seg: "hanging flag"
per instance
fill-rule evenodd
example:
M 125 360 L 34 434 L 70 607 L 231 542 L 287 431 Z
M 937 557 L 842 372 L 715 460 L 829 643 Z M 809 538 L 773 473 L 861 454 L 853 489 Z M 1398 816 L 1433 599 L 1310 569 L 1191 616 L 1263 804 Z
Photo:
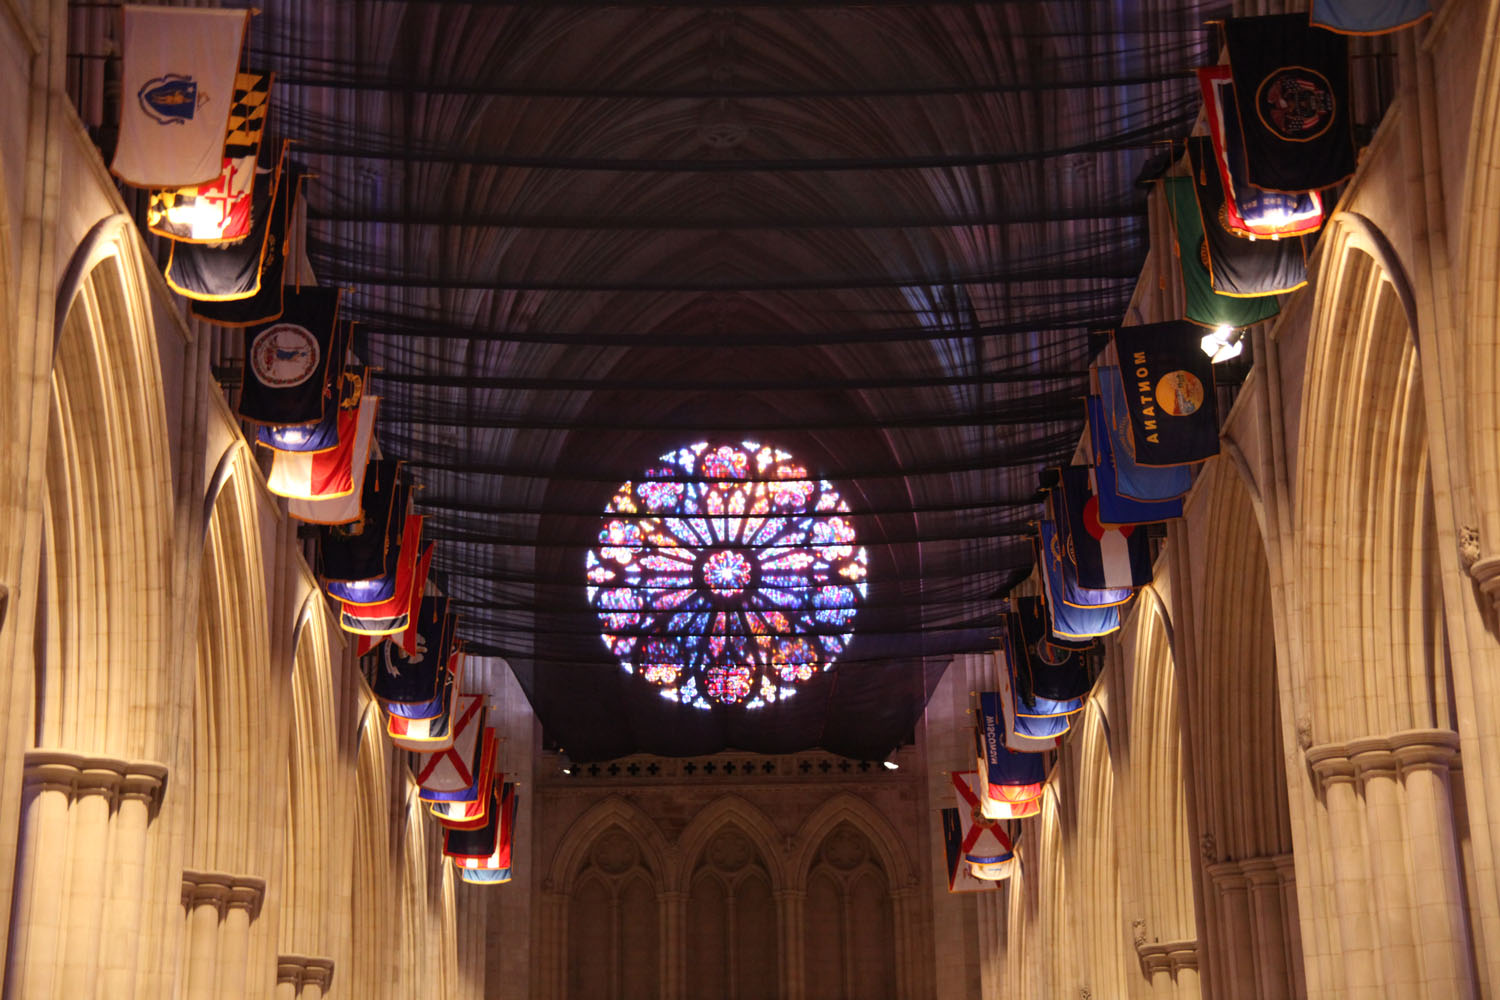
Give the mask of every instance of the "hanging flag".
M 1225 223 L 1230 232 L 1242 237 L 1281 237 L 1314 233 L 1321 227 L 1324 213 L 1321 195 L 1316 191 L 1282 192 L 1265 191 L 1250 184 L 1247 179 L 1244 144 L 1236 105 L 1232 72 L 1227 64 L 1198 68 L 1197 74 L 1204 101 L 1210 141 L 1225 197 Z
M 460 700 L 461 668 L 456 661 L 461 662 L 461 657 L 456 654 L 450 660 L 450 669 L 442 673 L 440 680 L 439 710 L 433 717 L 420 719 L 387 713 L 387 732 L 394 745 L 414 752 L 433 753 L 451 746 L 453 725 Z
M 1061 559 L 1060 573 L 1063 585 L 1060 596 L 1064 603 L 1081 609 L 1096 609 L 1125 604 L 1134 596 L 1134 589 L 1129 587 L 1085 588 L 1078 581 L 1076 559 L 1065 535 L 1066 518 L 1062 509 L 1063 503 L 1056 488 L 1045 489 L 1045 502 L 1046 514 L 1041 523 L 1053 539 L 1052 543 Z M 1051 475 L 1056 475 L 1057 469 L 1046 470 Z
M 472 829 L 449 829 L 444 832 L 444 854 L 455 859 L 481 863 L 495 853 L 498 843 L 500 820 L 502 810 L 501 795 L 503 787 L 496 787 L 488 790 L 491 801 L 485 804 L 486 822 Z
M 1100 365 L 1096 372 L 1105 428 L 1108 434 L 1116 487 L 1122 498 L 1137 501 L 1167 501 L 1185 496 L 1192 486 L 1193 467 L 1185 465 L 1160 467 L 1142 466 L 1136 462 L 1131 441 L 1130 415 L 1119 367 Z
M 1269 191 L 1299 192 L 1330 187 L 1348 178 L 1356 167 L 1349 97 L 1348 38 L 1310 25 L 1303 14 L 1287 14 L 1228 19 L 1224 26 L 1240 125 L 1245 145 L 1248 183 Z
M 1120 479 L 1115 460 L 1113 440 L 1102 397 L 1091 394 L 1086 403 L 1092 453 L 1095 463 L 1091 473 L 1091 485 L 1098 502 L 1098 516 L 1101 524 L 1112 526 L 1155 523 L 1183 516 L 1181 496 L 1161 501 L 1144 501 L 1125 496 L 1120 490 Z M 1188 478 L 1184 485 L 1191 485 Z M 1150 473 L 1158 470 L 1144 470 Z
M 1227 326 L 1239 329 L 1267 319 L 1279 313 L 1279 302 L 1273 297 L 1233 297 L 1216 292 L 1212 284 L 1209 249 L 1201 224 L 1191 178 L 1167 177 L 1160 182 L 1171 209 L 1175 232 L 1174 250 L 1183 279 L 1186 320 L 1210 327 Z
M 358 398 L 354 410 L 339 408 L 337 426 L 340 439 L 332 449 L 314 452 L 274 452 L 267 486 L 273 492 L 283 496 L 313 500 L 342 497 L 354 494 L 353 458 L 362 435 L 367 441 L 373 425 L 379 400 L 376 396 Z
M 1015 806 L 1026 806 L 1040 798 L 1045 777 L 1045 761 L 1041 754 L 1012 752 L 1004 744 L 1004 723 L 999 713 L 985 714 L 981 705 L 981 724 L 977 731 L 979 739 L 977 786 L 980 793 L 982 814 L 989 819 L 1018 818 Z
M 271 73 L 238 73 L 235 82 L 234 100 L 230 114 L 221 171 L 211 183 L 152 190 L 145 212 L 148 231 L 175 241 L 208 244 L 236 243 L 250 236 L 253 226 L 253 192 L 256 185 L 257 164 L 272 80 Z M 268 199 L 261 201 L 261 207 L 270 205 Z
M 282 246 L 285 240 L 285 206 L 288 188 L 298 183 L 298 171 L 284 153 L 289 143 L 285 143 L 269 167 L 257 169 L 252 198 L 252 228 L 248 237 L 235 243 L 208 244 L 171 241 L 165 275 L 170 287 L 194 301 L 189 304 L 195 316 L 221 326 L 245 326 L 275 320 L 283 313 L 279 285 L 283 270 Z M 260 292 L 269 284 L 277 285 L 273 309 L 262 308 Z
M 485 824 L 491 819 L 491 798 L 492 788 L 503 779 L 503 774 L 497 777 L 495 763 L 498 753 L 498 740 L 495 736 L 493 728 L 487 728 L 482 736 L 485 744 L 479 775 L 475 783 L 463 797 L 428 802 L 429 812 L 447 829 L 472 829 Z
M 1073 563 L 1080 587 L 1093 590 L 1112 588 L 1136 588 L 1151 582 L 1153 571 L 1146 531 L 1133 525 L 1107 526 L 1101 523 L 1098 511 L 1098 501 L 1089 488 L 1089 467 L 1074 465 L 1060 468 L 1060 486 L 1053 493 L 1063 549 Z
M 503 782 L 501 786 L 499 801 L 500 825 L 495 852 L 485 859 L 477 859 L 469 857 L 455 858 L 455 864 L 463 881 L 479 884 L 497 884 L 511 881 L 513 866 L 513 848 L 518 802 L 518 791 L 514 782 Z
M 998 889 L 998 879 L 981 879 L 972 872 L 968 863 L 964 861 L 962 846 L 966 830 L 965 823 L 967 812 L 954 808 L 946 808 L 941 810 L 945 859 L 948 878 L 948 891 L 952 893 L 984 891 Z
M 1180 465 L 1203 461 L 1219 453 L 1219 429 L 1212 360 L 1200 349 L 1201 334 L 1190 323 L 1178 322 L 1119 328 L 1113 338 L 1119 356 L 1122 394 L 1130 419 L 1132 454 L 1136 464 L 1146 466 Z
M 1086 639 L 1115 632 L 1120 626 L 1119 609 L 1117 605 L 1090 607 L 1074 605 L 1064 599 L 1065 595 L 1076 598 L 1076 591 L 1069 592 L 1064 577 L 1064 558 L 1057 543 L 1052 522 L 1044 519 L 1040 522 L 1038 535 L 1033 536 L 1033 547 L 1042 583 L 1053 634 L 1064 640 Z
M 244 337 L 244 370 L 239 414 L 250 422 L 275 425 L 316 424 L 323 419 L 325 395 L 336 391 L 339 383 L 328 378 L 340 295 L 340 290 L 319 288 L 288 296 L 283 316 L 273 323 L 247 328 Z
M 1205 238 L 1204 251 L 1208 259 L 1208 270 L 1215 294 L 1236 297 L 1257 297 L 1287 293 L 1307 284 L 1306 260 L 1301 238 L 1248 239 L 1230 230 L 1225 194 L 1215 161 L 1211 141 L 1206 137 L 1194 136 L 1187 139 L 1188 156 L 1199 219 Z
M 1059 701 L 1081 700 L 1092 690 L 1094 679 L 1088 665 L 1087 651 L 1095 647 L 1095 640 L 1063 641 L 1051 635 L 1045 606 L 1040 597 L 1017 597 L 1011 599 L 1012 612 L 1005 617 L 1014 652 L 1011 662 L 1018 688 L 1028 697 L 1038 696 Z
M 419 557 L 410 597 L 409 620 L 413 623 L 418 621 L 420 605 L 423 598 L 435 548 L 434 544 L 428 544 Z M 408 656 L 415 655 L 419 639 L 419 630 L 412 623 L 402 635 L 400 641 Z
M 488 710 L 482 710 L 477 721 L 455 733 L 454 745 L 447 750 L 428 755 L 416 755 L 416 761 L 421 763 L 417 777 L 420 785 L 419 796 L 422 801 L 460 800 L 469 801 L 474 799 L 485 768 L 493 768 L 494 743 L 483 738 Z M 479 731 L 472 736 L 467 735 L 476 725 Z
M 1311 25 L 1344 34 L 1361 35 L 1383 34 L 1412 26 L 1432 14 L 1429 0 L 1312 0 L 1309 21 Z
M 243 36 L 249 13 L 245 10 L 123 5 L 121 88 L 122 103 L 119 138 L 110 170 L 124 182 L 137 187 L 181 187 L 212 182 L 220 174 Z
M 1035 753 L 1056 748 L 1060 743 L 1060 736 L 1067 728 L 1050 734 L 1031 735 L 1028 730 L 1032 727 L 1018 728 L 1015 713 L 1016 700 L 1013 663 L 1020 657 L 1008 635 L 1004 634 L 1006 628 L 1003 622 L 1000 648 L 993 653 L 996 692 L 984 692 L 980 694 L 981 712 L 998 710 L 1003 721 L 1006 746 L 1013 751 Z
M 342 598 L 342 615 L 341 622 L 346 630 L 374 635 L 388 635 L 405 632 L 409 626 L 412 588 L 421 546 L 421 533 L 424 517 L 408 514 L 397 552 L 396 572 L 384 574 L 379 580 L 394 580 L 393 591 L 387 599 L 366 603 Z M 355 585 L 330 583 L 330 595 L 336 585 L 344 589 Z M 363 593 L 356 592 L 357 596 L 374 596 L 373 588 Z
M 373 429 L 381 397 L 366 395 L 360 399 L 360 421 L 350 450 L 349 459 L 353 488 L 349 494 L 339 497 L 317 500 L 290 500 L 287 509 L 291 516 L 304 522 L 328 526 L 348 524 L 361 518 L 364 485 L 374 438 Z
M 959 848 L 960 857 L 967 863 L 982 866 L 982 870 L 999 877 L 999 869 L 1013 860 L 1013 850 L 1011 840 L 998 822 L 986 819 L 981 813 L 981 802 L 975 787 L 978 775 L 976 771 L 955 771 L 950 773 L 950 780 L 956 797 L 962 832 Z
M 373 693 L 392 713 L 417 718 L 430 718 L 440 707 L 431 704 L 440 699 L 442 675 L 446 672 L 452 651 L 456 618 L 448 612 L 448 598 L 430 597 L 423 600 L 418 617 L 418 626 L 421 634 L 416 657 L 408 657 L 400 646 L 394 643 L 384 643 L 370 653 L 367 662 L 363 663 Z
M 262 425 L 257 428 L 257 443 L 277 451 L 298 452 L 318 452 L 339 447 L 338 414 L 343 409 L 357 409 L 367 383 L 368 369 L 362 369 L 342 372 L 338 393 L 326 399 L 324 417 L 318 424 L 303 424 L 282 426 Z M 336 349 L 333 357 L 341 357 Z
M 318 550 L 318 569 L 320 578 L 327 580 L 367 580 L 393 570 L 395 566 L 390 549 L 393 538 L 392 524 L 404 525 L 404 521 L 392 520 L 405 517 L 405 490 L 399 462 L 392 460 L 380 460 L 372 463 L 364 479 L 361 502 L 362 516 L 347 524 L 322 527 Z

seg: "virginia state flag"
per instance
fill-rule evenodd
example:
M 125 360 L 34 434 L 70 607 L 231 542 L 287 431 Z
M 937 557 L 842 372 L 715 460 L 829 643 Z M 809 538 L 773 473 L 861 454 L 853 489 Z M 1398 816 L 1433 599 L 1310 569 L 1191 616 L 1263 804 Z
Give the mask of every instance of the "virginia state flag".
M 249 17 L 248 10 L 123 5 L 120 135 L 110 171 L 131 186 L 172 188 L 211 183 L 220 175 L 244 31 Z
M 1122 395 L 1130 418 L 1132 456 L 1137 465 L 1162 466 L 1198 463 L 1219 453 L 1219 427 L 1212 360 L 1200 348 L 1201 331 L 1185 321 L 1119 328 L 1115 332 L 1114 341 L 1119 359 Z
M 1144 529 L 1133 525 L 1107 526 L 1100 521 L 1098 500 L 1089 489 L 1089 468 L 1085 466 L 1067 466 L 1060 469 L 1060 488 L 1053 493 L 1055 507 L 1062 516 L 1059 523 L 1063 533 L 1062 546 L 1075 565 L 1079 586 L 1087 589 L 1132 588 L 1143 586 L 1152 580 L 1152 569 L 1148 539 Z
M 244 369 L 238 414 L 251 422 L 276 425 L 315 424 L 323 420 L 325 397 L 339 392 L 343 358 L 334 356 L 338 340 L 335 334 L 340 294 L 340 289 L 311 288 L 286 298 L 286 309 L 277 321 L 246 329 L 244 337 Z

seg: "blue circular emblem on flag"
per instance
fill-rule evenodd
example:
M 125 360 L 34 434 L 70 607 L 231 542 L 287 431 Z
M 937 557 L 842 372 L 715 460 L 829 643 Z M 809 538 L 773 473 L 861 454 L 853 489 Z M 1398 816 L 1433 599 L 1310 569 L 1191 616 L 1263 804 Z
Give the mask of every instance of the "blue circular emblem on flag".
M 192 119 L 199 103 L 197 83 L 190 76 L 179 74 L 168 74 L 148 81 L 138 90 L 138 99 L 144 111 L 161 124 L 179 124 Z

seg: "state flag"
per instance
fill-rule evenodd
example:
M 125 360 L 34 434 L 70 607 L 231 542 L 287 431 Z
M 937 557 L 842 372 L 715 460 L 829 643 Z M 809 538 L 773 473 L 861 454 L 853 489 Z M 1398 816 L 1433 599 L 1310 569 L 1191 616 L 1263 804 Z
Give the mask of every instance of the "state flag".
M 1116 329 L 1113 339 L 1119 360 L 1122 396 L 1130 419 L 1131 451 L 1136 464 L 1144 466 L 1184 465 L 1203 461 L 1219 453 L 1218 414 L 1212 360 L 1200 349 L 1201 333 L 1188 322 L 1171 322 Z
M 1362 35 L 1382 34 L 1409 27 L 1430 16 L 1432 12 L 1429 0 L 1312 0 L 1309 24 L 1343 34 Z
M 435 549 L 434 544 L 428 544 L 420 555 L 412 587 L 409 614 L 410 624 L 400 637 L 400 643 L 409 656 L 415 654 L 419 639 L 419 632 L 415 625 L 419 616 L 420 603 L 423 599 Z
M 125 183 L 137 187 L 173 188 L 211 183 L 222 171 L 225 138 L 235 93 L 235 84 L 248 10 L 129 5 L 123 5 L 120 130 L 110 170 Z
M 354 409 L 340 407 L 337 412 L 338 441 L 334 448 L 313 452 L 274 452 L 272 466 L 267 483 L 268 489 L 279 495 L 306 500 L 338 498 L 353 494 L 355 485 L 353 460 L 362 437 L 367 441 L 374 423 L 379 401 L 377 397 L 364 396 L 358 399 Z
M 388 635 L 406 631 L 410 623 L 413 585 L 421 552 L 421 534 L 424 518 L 417 515 L 407 515 L 396 559 L 396 572 L 382 575 L 381 580 L 394 580 L 393 592 L 385 599 L 367 603 L 341 598 L 343 618 L 351 622 L 344 626 L 347 630 L 374 635 Z M 330 594 L 335 585 L 330 583 Z
M 284 311 L 280 288 L 284 268 L 285 210 L 289 189 L 299 183 L 300 172 L 285 155 L 286 143 L 269 168 L 257 169 L 252 200 L 252 230 L 246 238 L 237 242 L 210 244 L 171 241 L 164 275 L 172 288 L 193 301 L 189 304 L 194 316 L 216 325 L 241 327 L 277 320 Z M 275 286 L 274 296 L 261 296 L 267 286 Z
M 1243 237 L 1282 237 L 1315 233 L 1321 226 L 1325 215 L 1321 195 L 1316 191 L 1276 192 L 1255 187 L 1247 180 L 1244 144 L 1236 104 L 1233 78 L 1229 65 L 1215 65 L 1198 69 L 1197 74 L 1204 103 L 1211 147 L 1225 197 L 1225 222 L 1230 232 Z
M 473 794 L 467 798 L 432 801 L 427 802 L 429 813 L 446 829 L 471 829 L 483 825 L 490 820 L 491 793 L 493 786 L 503 780 L 503 775 L 497 772 L 495 765 L 499 750 L 499 742 L 492 727 L 486 729 L 482 737 L 486 744 L 477 783 L 469 789 Z
M 393 550 L 399 543 L 398 531 L 403 527 L 408 490 L 401 474 L 400 463 L 394 460 L 373 461 L 364 479 L 361 500 L 362 516 L 346 524 L 325 526 L 321 529 L 317 563 L 320 577 L 325 580 L 355 581 L 371 579 L 396 569 Z
M 1086 403 L 1092 455 L 1095 463 L 1091 471 L 1090 485 L 1098 502 L 1098 517 L 1101 524 L 1114 526 L 1156 523 L 1183 516 L 1181 496 L 1158 501 L 1141 500 L 1126 496 L 1120 490 L 1120 479 L 1114 454 L 1115 446 L 1101 395 L 1089 395 Z M 1191 486 L 1189 477 L 1184 485 Z
M 1239 328 L 1263 321 L 1278 314 L 1280 306 L 1274 297 L 1234 297 L 1217 292 L 1213 286 L 1208 242 L 1203 231 L 1191 178 L 1168 177 L 1159 182 L 1170 207 L 1175 231 L 1174 253 L 1178 260 L 1184 288 L 1185 318 L 1192 322 L 1213 328 L 1224 326 Z
M 444 854 L 458 861 L 469 861 L 476 864 L 481 863 L 495 853 L 498 843 L 502 807 L 501 798 L 504 787 L 496 787 L 488 790 L 490 801 L 485 804 L 486 821 L 471 829 L 449 829 L 444 832 Z
M 1004 723 L 999 713 L 985 714 L 981 711 L 981 724 L 977 731 L 979 742 L 977 786 L 980 793 L 982 814 L 989 819 L 1017 818 L 1017 806 L 1024 807 L 1040 798 L 1045 777 L 1045 761 L 1041 754 L 1013 752 L 1004 745 Z
M 1066 598 L 1077 600 L 1077 589 L 1068 587 L 1065 578 L 1065 559 L 1057 542 L 1052 522 L 1044 519 L 1039 525 L 1039 531 L 1033 538 L 1033 547 L 1042 583 L 1052 633 L 1060 639 L 1075 640 L 1110 634 L 1120 628 L 1119 606 L 1115 604 L 1098 607 L 1081 606 L 1070 603 Z
M 487 709 L 482 709 L 469 720 L 466 713 L 460 717 L 452 746 L 436 753 L 415 755 L 414 762 L 418 767 L 417 780 L 420 786 L 419 797 L 424 802 L 447 800 L 472 800 L 475 796 L 475 788 L 482 776 L 485 750 L 493 747 L 482 738 L 486 727 Z
M 241 73 L 236 76 L 234 98 L 223 153 L 222 169 L 218 177 L 209 183 L 152 190 L 146 209 L 146 221 L 149 232 L 178 242 L 202 244 L 239 243 L 253 232 L 257 167 L 272 79 L 271 73 Z M 264 198 L 259 206 L 263 211 L 271 202 Z
M 278 451 L 305 453 L 331 450 L 339 446 L 338 415 L 341 409 L 357 409 L 367 383 L 368 368 L 355 371 L 344 371 L 340 379 L 339 391 L 326 399 L 324 417 L 318 424 L 279 425 L 262 425 L 257 428 L 257 444 Z
M 1204 234 L 1209 273 L 1214 292 L 1219 295 L 1235 297 L 1260 297 L 1287 293 L 1305 285 L 1308 281 L 1304 248 L 1300 238 L 1260 239 L 1245 238 L 1232 231 L 1229 224 L 1226 196 L 1214 157 L 1211 141 L 1207 137 L 1195 136 L 1187 139 L 1188 158 L 1199 217 Z
M 330 371 L 339 372 L 342 358 L 333 359 L 340 290 L 316 288 L 286 296 L 286 308 L 278 321 L 247 328 L 244 337 L 244 363 L 239 415 L 254 423 L 279 425 L 316 424 L 323 419 L 325 397 L 338 390 L 338 382 L 329 378 Z
M 1348 37 L 1310 25 L 1304 14 L 1286 14 L 1228 19 L 1224 26 L 1239 122 L 1245 144 L 1247 180 L 1253 185 L 1269 191 L 1300 192 L 1330 187 L 1348 178 L 1356 167 L 1349 93 Z
M 1098 500 L 1089 488 L 1090 468 L 1076 465 L 1060 468 L 1060 485 L 1053 493 L 1054 505 L 1058 514 L 1063 548 L 1074 565 L 1079 587 L 1097 591 L 1109 588 L 1137 588 L 1151 582 L 1153 571 L 1148 540 L 1145 530 L 1134 525 L 1105 525 L 1100 521 Z
M 999 822 L 985 818 L 981 810 L 981 800 L 976 789 L 977 771 L 951 771 L 950 778 L 960 816 L 962 835 L 959 845 L 959 853 L 963 861 L 987 867 L 1005 864 L 1013 859 L 1012 842 Z
M 1063 584 L 1061 598 L 1065 604 L 1084 609 L 1096 609 L 1125 604 L 1134 596 L 1134 589 L 1130 587 L 1091 588 L 1082 586 L 1078 579 L 1076 557 L 1066 533 L 1066 518 L 1059 489 L 1046 490 L 1046 515 L 1041 522 L 1052 538 L 1051 544 L 1061 557 L 1060 574 Z M 1057 470 L 1052 468 L 1051 473 L 1055 474 Z
M 944 808 L 941 812 L 945 861 L 948 878 L 948 889 L 950 893 L 990 891 L 998 888 L 998 879 L 981 879 L 974 874 L 969 864 L 964 861 L 962 846 L 965 834 L 965 812 L 956 808 Z
M 414 752 L 427 753 L 437 752 L 451 745 L 461 685 L 461 657 L 457 653 L 450 660 L 450 669 L 441 676 L 441 685 L 437 713 L 428 718 L 413 718 L 387 713 L 387 733 L 394 745 Z
M 1131 438 L 1131 421 L 1121 374 L 1118 366 L 1100 365 L 1097 370 L 1097 384 L 1100 395 L 1102 424 L 1108 434 L 1110 459 L 1113 465 L 1116 488 L 1122 498 L 1134 501 L 1155 502 L 1183 498 L 1191 488 L 1193 473 L 1192 465 L 1164 466 L 1143 466 L 1135 460 Z
M 347 495 L 325 499 L 288 501 L 288 511 L 291 516 L 303 522 L 327 526 L 343 525 L 359 520 L 362 516 L 363 491 L 374 440 L 373 429 L 381 398 L 366 394 L 360 398 L 361 419 L 349 449 L 349 464 L 353 488 Z
M 437 710 L 431 703 L 440 699 L 443 674 L 447 672 L 455 638 L 456 617 L 448 613 L 448 598 L 434 595 L 423 600 L 418 617 L 420 636 L 416 656 L 409 656 L 399 644 L 388 642 L 381 644 L 369 653 L 364 664 L 373 694 L 393 713 L 416 718 L 430 718 Z
M 1093 689 L 1094 677 L 1089 667 L 1087 653 L 1097 645 L 1094 640 L 1061 640 L 1051 634 L 1045 605 L 1041 598 L 1028 596 L 1011 598 L 1012 611 L 1004 616 L 1014 651 L 1012 670 L 1019 679 L 1019 687 L 1026 693 L 1060 701 L 1083 698 Z
M 481 859 L 470 857 L 454 858 L 462 880 L 477 884 L 496 884 L 511 881 L 513 866 L 513 848 L 519 796 L 515 782 L 503 782 L 500 787 L 499 806 L 500 825 L 495 852 L 488 857 Z

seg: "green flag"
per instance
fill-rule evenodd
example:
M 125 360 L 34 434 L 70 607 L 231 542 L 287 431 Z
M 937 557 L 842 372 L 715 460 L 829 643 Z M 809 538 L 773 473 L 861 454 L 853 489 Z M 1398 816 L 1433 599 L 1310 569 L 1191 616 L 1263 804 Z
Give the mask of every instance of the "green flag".
M 1205 239 L 1192 177 L 1169 177 L 1164 179 L 1164 192 L 1172 211 L 1176 235 L 1175 250 L 1180 263 L 1185 288 L 1186 320 L 1209 327 L 1227 326 L 1239 328 L 1266 320 L 1279 312 L 1279 303 L 1274 296 L 1245 298 L 1217 294 L 1213 289 L 1205 245 Z

